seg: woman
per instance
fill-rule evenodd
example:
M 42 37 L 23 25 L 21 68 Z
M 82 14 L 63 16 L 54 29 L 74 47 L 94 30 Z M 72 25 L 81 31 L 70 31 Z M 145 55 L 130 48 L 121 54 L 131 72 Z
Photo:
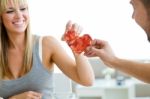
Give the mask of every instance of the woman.
M 80 54 L 73 53 L 75 61 L 71 59 L 56 39 L 50 36 L 46 36 L 40 39 L 42 37 L 30 35 L 29 22 L 29 17 L 27 1 L 25 0 L 0 0 L 0 56 L 0 96 L 9 99 L 51 99 L 51 95 L 53 88 L 52 84 L 53 80 L 52 81 L 53 73 L 53 65 L 56 64 L 61 70 L 65 74 L 73 80 L 80 84 L 87 86 L 91 85 L 94 79 L 93 71 L 86 57 L 82 53 Z M 67 26 L 65 31 L 73 30 L 79 33 L 78 26 L 69 22 Z M 42 51 L 39 50 L 39 46 L 41 47 Z

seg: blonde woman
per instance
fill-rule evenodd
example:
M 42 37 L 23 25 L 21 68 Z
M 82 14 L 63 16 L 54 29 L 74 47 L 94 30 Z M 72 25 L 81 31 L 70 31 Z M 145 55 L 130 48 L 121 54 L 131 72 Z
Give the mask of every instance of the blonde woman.
M 63 48 L 56 39 L 50 36 L 46 36 L 42 38 L 40 43 L 40 39 L 41 37 L 33 35 L 30 32 L 29 20 L 28 5 L 26 0 L 0 0 L 0 97 L 3 97 L 5 99 L 51 99 L 51 95 L 53 88 L 53 65 L 56 64 L 60 69 L 63 73 L 76 82 L 83 85 L 88 86 L 92 85 L 94 79 L 94 75 L 91 67 L 86 57 L 81 54 L 72 53 L 74 54 L 74 59 L 70 58 Z M 65 32 L 69 29 L 73 29 L 77 32 L 80 31 L 73 27 L 79 27 L 76 25 L 68 22 Z M 42 52 L 39 51 L 39 46 L 41 46 Z M 41 55 L 41 59 L 40 57 L 39 53 Z

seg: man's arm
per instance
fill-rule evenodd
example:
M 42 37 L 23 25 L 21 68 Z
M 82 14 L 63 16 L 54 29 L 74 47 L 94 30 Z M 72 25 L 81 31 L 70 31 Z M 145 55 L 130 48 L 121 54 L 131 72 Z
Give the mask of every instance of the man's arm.
M 114 68 L 121 71 L 126 73 L 139 79 L 145 82 L 150 83 L 150 63 L 142 63 L 130 60 L 122 59 L 117 57 L 114 53 L 111 47 L 108 42 L 103 40 L 95 39 L 94 41 L 93 39 L 92 45 L 86 49 L 85 55 L 89 57 L 92 57 L 96 56 L 100 58 L 106 65 L 112 68 Z
M 147 83 L 150 83 L 150 63 L 142 63 L 134 61 L 122 59 L 116 58 L 115 57 L 114 61 L 113 61 L 110 63 L 112 66 L 114 68 L 121 71 L 126 73 L 143 81 Z

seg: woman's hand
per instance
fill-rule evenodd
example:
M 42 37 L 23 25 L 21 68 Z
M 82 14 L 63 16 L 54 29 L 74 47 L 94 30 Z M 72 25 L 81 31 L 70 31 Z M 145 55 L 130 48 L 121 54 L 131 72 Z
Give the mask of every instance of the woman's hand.
M 82 32 L 82 28 L 78 25 L 75 23 L 70 22 L 72 21 L 68 21 L 66 25 L 65 32 L 63 35 L 61 39 L 64 41 L 67 41 L 67 43 L 73 40 L 77 37 L 78 37 L 81 32 Z M 68 32 L 69 32 L 69 33 L 68 34 Z
M 25 92 L 11 97 L 8 99 L 42 99 L 42 94 L 37 92 L 31 91 L 27 91 L 29 92 Z
M 81 36 L 80 34 L 82 30 L 81 26 L 80 26 L 77 24 L 73 23 L 70 21 L 69 21 L 66 26 L 66 28 L 65 32 L 62 37 L 62 40 L 66 41 L 66 42 L 70 48 L 71 48 L 73 52 L 79 54 L 85 51 L 86 47 L 91 45 L 91 44 L 92 39 L 89 34 L 84 34 Z

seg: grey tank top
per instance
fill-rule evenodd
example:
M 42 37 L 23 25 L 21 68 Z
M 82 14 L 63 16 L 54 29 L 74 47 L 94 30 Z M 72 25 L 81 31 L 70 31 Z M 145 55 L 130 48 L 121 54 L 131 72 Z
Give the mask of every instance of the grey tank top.
M 39 37 L 36 37 L 36 40 L 34 44 L 33 51 L 33 65 L 30 71 L 25 75 L 17 79 L 11 80 L 0 80 L 0 97 L 4 97 L 2 98 L 7 99 L 12 96 L 25 92 L 29 91 L 33 91 L 42 93 L 42 99 L 50 99 L 52 98 L 51 95 L 53 91 L 53 70 L 49 71 L 45 69 L 40 59 L 39 54 Z

